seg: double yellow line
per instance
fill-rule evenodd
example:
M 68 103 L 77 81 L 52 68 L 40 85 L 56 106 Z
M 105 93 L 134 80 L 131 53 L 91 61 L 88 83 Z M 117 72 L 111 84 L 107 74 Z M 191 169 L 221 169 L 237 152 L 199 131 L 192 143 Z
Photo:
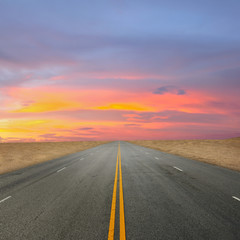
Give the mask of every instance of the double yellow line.
M 111 212 L 109 227 L 108 238 L 108 240 L 114 240 L 114 232 L 115 222 L 116 202 L 117 183 L 118 177 L 118 165 L 119 167 L 119 206 L 120 232 L 120 240 L 126 240 L 125 225 L 124 206 L 123 194 L 122 177 L 121 158 L 120 143 L 118 146 L 118 150 L 116 167 L 114 184 L 112 201 Z

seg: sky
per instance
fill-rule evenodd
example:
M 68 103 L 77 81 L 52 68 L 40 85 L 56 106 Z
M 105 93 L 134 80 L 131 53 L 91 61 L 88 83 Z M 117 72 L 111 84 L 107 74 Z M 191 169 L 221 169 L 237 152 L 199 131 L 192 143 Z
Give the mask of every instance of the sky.
M 77 0 L 0 0 L 0 142 L 66 141 L 161 139 L 220 139 L 240 136 L 240 0 L 203 0 L 199 1 L 185 0 L 170 0 L 166 1 L 156 0 L 93 0 L 89 1 Z

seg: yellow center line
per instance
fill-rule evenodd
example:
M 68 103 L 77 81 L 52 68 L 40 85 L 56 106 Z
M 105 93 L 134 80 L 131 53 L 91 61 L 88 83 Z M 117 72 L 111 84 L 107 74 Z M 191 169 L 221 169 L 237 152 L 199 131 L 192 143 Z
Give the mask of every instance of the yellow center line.
M 120 143 L 118 147 L 118 152 L 117 159 L 115 177 L 114 184 L 112 201 L 111 212 L 109 227 L 108 238 L 108 240 L 114 240 L 114 232 L 115 222 L 116 202 L 116 192 L 117 188 L 118 170 L 118 163 L 119 165 L 119 209 L 120 215 L 119 219 L 120 223 L 120 229 L 119 233 L 120 237 L 119 239 L 122 240 L 126 240 L 125 225 L 124 207 L 123 192 L 122 177 L 121 158 Z
M 118 157 L 117 155 L 117 160 L 116 167 L 115 176 L 113 192 L 112 200 L 111 213 L 109 227 L 108 240 L 114 240 L 114 234 L 115 218 L 116 202 L 116 194 L 117 186 L 118 170 Z
M 120 219 L 120 240 L 126 240 L 125 228 L 125 224 L 124 207 L 123 190 L 122 181 L 122 172 L 121 163 L 121 159 L 120 144 L 119 147 L 119 182 L 119 203 Z

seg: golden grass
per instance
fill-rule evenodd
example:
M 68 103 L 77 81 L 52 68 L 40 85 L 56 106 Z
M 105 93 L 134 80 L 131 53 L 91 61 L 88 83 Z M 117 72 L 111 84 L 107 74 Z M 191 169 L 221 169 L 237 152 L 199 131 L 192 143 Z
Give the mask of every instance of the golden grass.
M 22 168 L 39 163 L 47 161 L 53 159 L 69 154 L 85 150 L 102 144 L 107 143 L 107 141 L 83 141 L 81 142 L 44 142 L 22 143 L 0 143 L 0 174 L 8 172 Z
M 189 158 L 216 165 L 224 167 L 235 170 L 240 171 L 240 137 L 236 138 L 220 140 L 155 140 L 129 141 L 130 142 L 142 146 L 151 148 L 165 152 Z

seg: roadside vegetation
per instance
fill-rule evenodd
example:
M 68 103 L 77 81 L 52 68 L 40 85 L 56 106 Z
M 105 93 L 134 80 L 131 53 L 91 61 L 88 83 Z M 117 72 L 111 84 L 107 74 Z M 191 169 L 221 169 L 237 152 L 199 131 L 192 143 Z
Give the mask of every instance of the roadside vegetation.
M 99 145 L 107 143 L 106 141 L 84 141 L 80 142 L 43 142 L 21 143 L 0 143 L 0 174 L 8 172 L 43 162 L 70 154 L 85 150 Z
M 128 142 L 142 146 L 151 148 L 165 152 L 204 162 L 224 167 L 235 170 L 240 171 L 240 137 L 236 138 L 220 140 L 152 140 L 130 141 Z

